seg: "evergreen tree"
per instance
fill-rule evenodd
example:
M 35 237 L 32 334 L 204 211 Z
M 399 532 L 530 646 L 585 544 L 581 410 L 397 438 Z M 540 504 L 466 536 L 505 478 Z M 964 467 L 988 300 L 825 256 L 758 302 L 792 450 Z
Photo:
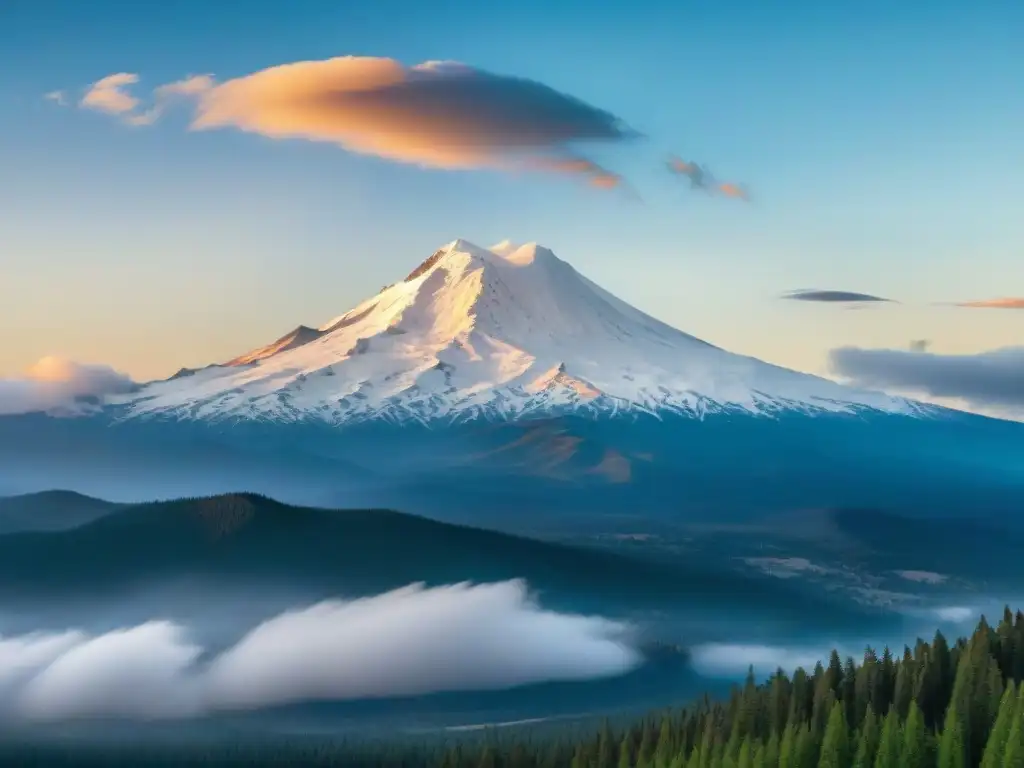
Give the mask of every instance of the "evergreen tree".
M 854 768 L 873 768 L 880 738 L 878 720 L 872 708 L 868 705 L 861 727 L 856 752 L 852 764 Z
M 632 751 L 632 740 L 631 735 L 627 732 L 621 742 L 619 747 L 618 768 L 633 768 Z
M 769 736 L 764 749 L 764 768 L 779 768 L 780 762 L 779 756 L 780 750 L 779 735 L 778 731 L 773 730 Z
M 752 749 L 749 735 L 744 737 L 738 752 L 738 756 L 736 760 L 736 768 L 752 768 Z
M 873 768 L 901 768 L 901 761 L 902 731 L 895 710 L 891 707 L 883 721 L 879 744 Z
M 938 768 L 965 768 L 965 753 L 962 734 L 960 717 L 955 706 L 951 704 L 948 709 L 941 733 L 937 761 Z
M 906 660 L 899 664 L 896 675 L 893 699 L 893 705 L 901 720 L 905 720 L 909 712 L 910 704 L 913 697 L 913 682 L 911 678 L 912 671 Z
M 493 748 L 488 743 L 482 750 L 477 764 L 478 768 L 495 768 L 496 764 L 495 754 Z M 573 768 L 583 768 L 582 763 L 578 764 L 574 760 Z
M 818 740 L 813 729 L 810 724 L 806 724 L 800 730 L 796 738 L 794 746 L 795 763 L 793 768 L 815 768 L 818 749 Z
M 1001 768 L 1024 768 L 1024 707 L 1019 702 L 1014 715 L 1014 721 L 1007 738 Z M 1022 692 L 1024 692 L 1024 683 L 1022 683 Z M 1018 691 L 1018 703 L 1021 697 Z
M 670 717 L 666 715 L 662 720 L 661 726 L 655 750 L 655 764 L 660 768 L 668 768 L 675 751 L 675 747 L 672 728 L 672 723 Z
M 846 768 L 848 757 L 848 731 L 843 704 L 837 701 L 833 706 L 828 719 L 822 742 L 817 765 L 821 768 Z
M 927 735 L 921 711 L 916 702 L 911 702 L 906 721 L 904 725 L 903 746 L 901 752 L 901 768 L 926 768 L 928 757 Z
M 614 764 L 612 749 L 612 739 L 608 723 L 605 721 L 602 726 L 599 736 L 596 763 L 596 768 L 612 768 Z
M 637 756 L 636 764 L 637 768 L 651 768 L 651 763 L 653 756 L 653 751 L 654 747 L 649 728 L 645 726 L 643 732 Z
M 759 741 L 755 745 L 751 764 L 751 768 L 766 768 L 766 764 L 765 760 L 766 754 L 766 750 L 765 745 Z
M 790 704 L 790 681 L 780 667 L 772 679 L 769 697 L 767 731 L 769 733 L 781 733 L 785 726 Z
M 780 745 L 778 764 L 779 768 L 798 768 L 798 760 L 796 756 L 796 732 L 794 720 L 790 720 L 783 733 Z
M 1016 719 L 1017 705 L 1016 688 L 1012 685 L 1008 685 L 1005 689 L 998 710 L 996 720 L 991 730 L 985 746 L 981 763 L 981 768 L 1001 768 L 1006 745 L 1010 731 Z M 950 710 L 956 709 L 951 703 Z

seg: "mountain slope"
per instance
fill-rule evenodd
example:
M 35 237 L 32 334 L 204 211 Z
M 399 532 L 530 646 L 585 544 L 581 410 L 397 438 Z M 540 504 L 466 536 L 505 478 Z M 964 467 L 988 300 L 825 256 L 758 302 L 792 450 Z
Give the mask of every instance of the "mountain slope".
M 437 251 L 407 277 L 319 328 L 300 327 L 268 345 L 242 355 L 224 365 L 214 365 L 168 381 L 156 382 L 118 402 L 127 417 L 160 415 L 201 420 L 259 419 L 343 423 L 372 419 L 421 421 L 518 418 L 527 415 L 649 413 L 671 412 L 694 417 L 731 412 L 758 414 L 878 411 L 916 416 L 930 409 L 907 400 L 853 389 L 722 350 L 673 328 L 624 303 L 583 276 L 549 250 L 534 244 L 488 250 L 458 239 Z
M 239 583 L 256 596 L 276 587 L 295 588 L 310 599 L 372 595 L 420 581 L 431 585 L 523 579 L 542 594 L 545 605 L 571 609 L 626 612 L 692 609 L 765 611 L 774 619 L 805 622 L 810 598 L 770 580 L 749 577 L 734 570 L 700 563 L 667 565 L 593 549 L 547 542 L 382 510 L 333 510 L 288 506 L 251 493 L 130 506 L 73 530 L 0 536 L 0 597 L 7 605 L 91 598 L 183 582 L 209 596 L 217 588 Z M 818 603 L 819 617 L 869 617 L 858 608 Z
M 123 505 L 94 498 L 71 491 L 54 490 L 0 498 L 0 534 L 24 531 L 52 531 L 70 529 L 92 521 L 118 509 Z

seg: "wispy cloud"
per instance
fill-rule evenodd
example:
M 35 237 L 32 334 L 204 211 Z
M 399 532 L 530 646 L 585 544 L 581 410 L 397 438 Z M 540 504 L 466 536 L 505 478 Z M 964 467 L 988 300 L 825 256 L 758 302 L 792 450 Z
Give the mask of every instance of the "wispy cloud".
M 100 398 L 106 395 L 121 394 L 132 391 L 136 385 L 129 377 L 106 366 L 83 364 L 52 356 L 43 358 L 18 377 L 0 378 L 0 415 L 5 415 L 73 408 L 84 399 Z
M 691 650 L 694 668 L 701 674 L 710 677 L 719 677 L 730 678 L 743 676 L 751 666 L 759 676 L 771 674 L 780 668 L 792 674 L 798 667 L 809 671 L 820 661 L 827 659 L 829 652 L 821 649 L 794 647 L 721 643 L 710 643 L 696 646 Z
M 666 165 L 673 174 L 683 176 L 689 179 L 691 189 L 700 190 L 709 194 L 719 194 L 726 197 L 750 201 L 750 191 L 743 185 L 738 183 L 717 181 L 708 168 L 694 161 L 686 161 L 674 155 L 670 155 Z
M 161 620 L 96 636 L 77 631 L 0 639 L 0 708 L 6 716 L 45 721 L 101 716 L 136 719 L 175 718 L 232 710 L 247 710 L 307 701 L 344 700 L 413 695 L 442 691 L 498 689 L 548 680 L 579 680 L 624 674 L 641 662 L 639 655 L 624 643 L 627 627 L 601 618 L 561 614 L 544 610 L 532 600 L 523 581 L 479 585 L 462 584 L 428 589 L 418 584 L 360 601 L 329 601 L 278 615 L 254 628 L 232 647 L 199 664 L 204 649 L 191 641 L 185 627 Z
M 967 308 L 998 309 L 1013 309 L 1024 310 L 1024 297 L 1004 297 L 984 300 L 969 301 L 957 303 L 956 306 Z
M 892 300 L 870 294 L 839 290 L 829 290 L 808 289 L 787 292 L 780 297 L 784 299 L 810 302 L 833 303 L 875 303 L 880 302 L 891 303 Z
M 830 364 L 835 373 L 861 386 L 872 388 L 893 389 L 940 398 L 956 398 L 978 408 L 1001 408 L 1024 409 L 1024 347 L 1008 347 L 974 354 L 946 355 L 922 351 L 844 347 L 830 352 Z
M 56 90 L 44 94 L 44 99 L 54 102 L 59 106 L 68 106 L 68 101 L 65 92 L 60 90 Z
M 639 136 L 614 115 L 534 80 L 495 74 L 455 62 L 427 62 L 410 68 L 392 59 L 349 56 L 279 65 L 216 84 L 210 75 L 195 76 L 154 90 L 152 109 L 139 111 L 140 102 L 125 89 L 139 80 L 135 74 L 119 73 L 100 80 L 91 87 L 81 105 L 118 115 L 132 124 L 149 124 L 158 119 L 171 98 L 192 97 L 195 112 L 191 127 L 196 130 L 231 128 L 278 139 L 297 139 L 333 143 L 350 151 L 423 166 L 454 169 L 482 168 L 547 170 L 585 175 L 592 185 L 603 188 L 620 187 L 622 177 L 578 156 L 574 145 L 591 142 L 619 142 Z

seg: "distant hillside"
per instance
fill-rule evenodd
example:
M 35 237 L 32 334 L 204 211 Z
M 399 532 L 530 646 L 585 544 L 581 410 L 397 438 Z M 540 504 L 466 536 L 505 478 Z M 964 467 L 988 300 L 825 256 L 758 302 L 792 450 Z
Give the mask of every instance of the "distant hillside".
M 0 534 L 23 531 L 53 531 L 70 529 L 92 521 L 124 505 L 93 498 L 72 491 L 54 490 L 37 493 L 0 498 Z
M 286 585 L 302 589 L 312 595 L 369 595 L 420 581 L 432 584 L 524 578 L 543 595 L 544 605 L 587 610 L 660 610 L 690 607 L 726 613 L 740 607 L 806 623 L 809 615 L 823 619 L 855 614 L 858 608 L 808 604 L 808 599 L 779 581 L 743 575 L 734 571 L 643 560 L 606 551 L 545 542 L 450 524 L 385 510 L 329 510 L 287 506 L 261 496 L 240 494 L 145 504 L 123 508 L 73 530 L 11 534 L 0 537 L 0 599 L 21 600 L 79 596 L 187 577 L 198 578 L 205 584 Z

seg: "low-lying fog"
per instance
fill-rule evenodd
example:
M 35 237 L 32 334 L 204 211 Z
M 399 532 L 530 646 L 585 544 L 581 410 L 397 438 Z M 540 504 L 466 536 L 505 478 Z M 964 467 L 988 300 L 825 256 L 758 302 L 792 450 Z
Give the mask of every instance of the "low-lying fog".
M 759 677 L 825 660 L 833 646 L 859 660 L 866 645 L 891 647 L 898 654 L 918 636 L 930 638 L 939 627 L 952 639 L 969 633 L 981 612 L 997 622 L 1004 603 L 995 600 L 935 607 L 904 614 L 893 637 L 835 637 L 793 638 L 792 644 L 767 643 L 741 615 L 710 630 L 705 617 L 686 617 L 653 630 L 640 619 L 628 621 L 547 611 L 521 580 L 479 585 L 462 584 L 431 588 L 414 585 L 366 599 L 311 601 L 289 591 L 250 593 L 178 587 L 105 602 L 71 605 L 41 605 L 0 612 L 0 718 L 41 723 L 89 718 L 164 720 L 279 707 L 302 702 L 372 700 L 454 691 L 491 691 L 544 682 L 614 679 L 642 666 L 641 638 L 656 639 L 690 648 L 692 670 L 714 687 L 715 681 L 742 679 L 751 664 Z M 695 693 L 692 679 L 679 690 L 680 704 Z

